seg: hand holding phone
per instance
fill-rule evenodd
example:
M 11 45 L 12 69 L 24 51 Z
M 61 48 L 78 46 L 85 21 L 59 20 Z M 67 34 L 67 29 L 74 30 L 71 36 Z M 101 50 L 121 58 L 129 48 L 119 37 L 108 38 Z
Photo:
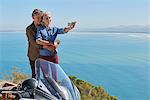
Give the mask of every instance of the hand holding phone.
M 71 29 L 75 27 L 76 21 L 68 23 L 68 27 Z

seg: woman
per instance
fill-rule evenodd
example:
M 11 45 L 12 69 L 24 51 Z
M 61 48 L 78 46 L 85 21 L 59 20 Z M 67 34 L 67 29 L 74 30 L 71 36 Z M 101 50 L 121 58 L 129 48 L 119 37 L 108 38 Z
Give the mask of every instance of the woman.
M 74 22 L 68 25 L 68 27 L 63 28 L 51 27 L 51 23 L 52 19 L 50 15 L 48 13 L 44 13 L 43 16 L 42 23 L 43 25 L 39 27 L 37 32 L 36 39 L 37 44 L 45 46 L 47 46 L 47 48 L 44 48 L 40 49 L 40 58 L 42 58 L 51 62 L 58 64 L 58 57 L 57 53 L 56 48 L 58 45 L 58 43 L 54 43 L 56 38 L 58 34 L 64 34 L 68 32 L 72 29 L 74 28 L 76 22 Z

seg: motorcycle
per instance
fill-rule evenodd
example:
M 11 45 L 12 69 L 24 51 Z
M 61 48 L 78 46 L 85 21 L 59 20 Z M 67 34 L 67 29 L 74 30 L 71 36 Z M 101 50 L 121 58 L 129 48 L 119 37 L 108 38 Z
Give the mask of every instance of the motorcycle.
M 76 86 L 74 85 L 66 74 L 60 66 L 61 65 L 57 64 L 47 61 L 43 59 L 40 58 L 35 61 L 36 73 L 36 78 L 32 78 L 24 80 L 19 86 L 12 88 L 14 89 L 8 90 L 4 89 L 0 89 L 0 93 L 11 93 L 15 96 L 15 100 L 80 100 L 80 93 Z

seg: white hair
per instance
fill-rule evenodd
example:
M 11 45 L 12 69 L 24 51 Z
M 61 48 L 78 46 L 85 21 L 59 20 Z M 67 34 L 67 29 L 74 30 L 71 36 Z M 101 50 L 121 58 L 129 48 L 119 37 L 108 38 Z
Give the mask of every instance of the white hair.
M 46 17 L 51 17 L 52 16 L 50 12 L 44 12 L 43 14 L 42 23 L 44 26 L 44 21 Z

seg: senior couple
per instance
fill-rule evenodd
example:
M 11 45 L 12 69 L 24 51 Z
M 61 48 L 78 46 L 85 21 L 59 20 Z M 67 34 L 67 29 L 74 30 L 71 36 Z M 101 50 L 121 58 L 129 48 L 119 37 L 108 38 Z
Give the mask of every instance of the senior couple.
M 26 29 L 26 33 L 28 41 L 28 56 L 32 72 L 32 78 L 35 78 L 35 61 L 37 58 L 41 58 L 47 60 L 51 62 L 59 64 L 58 63 L 58 57 L 56 49 L 58 46 L 60 41 L 58 40 L 56 40 L 57 35 L 60 34 L 64 34 L 68 32 L 72 29 L 74 28 L 76 22 L 71 22 L 73 23 L 68 24 L 68 26 L 64 28 L 52 27 L 51 26 L 52 16 L 49 14 L 39 9 L 34 9 L 32 13 L 32 17 L 33 21 L 31 25 L 29 25 Z

